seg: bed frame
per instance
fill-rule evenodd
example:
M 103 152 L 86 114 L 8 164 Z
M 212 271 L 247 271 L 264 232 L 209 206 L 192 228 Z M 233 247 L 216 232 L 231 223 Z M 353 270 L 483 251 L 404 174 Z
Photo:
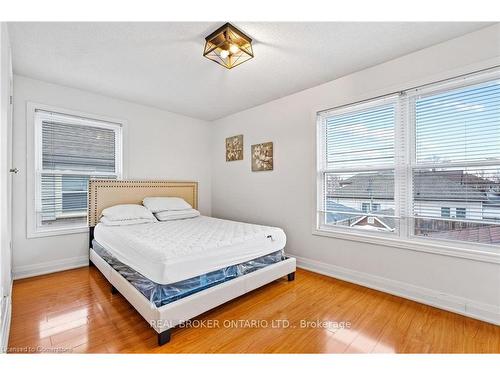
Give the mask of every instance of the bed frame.
M 95 266 L 111 284 L 111 293 L 121 293 L 152 327 L 158 334 L 158 345 L 162 345 L 170 341 L 172 328 L 209 310 L 282 277 L 287 276 L 289 282 L 295 279 L 296 262 L 295 258 L 289 258 L 256 271 L 225 282 L 160 307 L 153 304 L 105 261 L 92 249 L 92 241 L 94 237 L 94 228 L 98 221 L 103 209 L 118 204 L 141 204 L 143 199 L 148 196 L 160 196 L 179 197 L 184 199 L 196 209 L 198 205 L 198 182 L 166 181 L 130 181 L 90 180 L 89 185 L 89 200 L 88 209 L 90 264 Z

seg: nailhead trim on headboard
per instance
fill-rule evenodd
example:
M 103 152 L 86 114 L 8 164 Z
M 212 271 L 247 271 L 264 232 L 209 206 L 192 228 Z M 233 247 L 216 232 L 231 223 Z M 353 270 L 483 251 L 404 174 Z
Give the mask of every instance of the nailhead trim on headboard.
M 127 188 L 166 188 L 170 187 L 175 188 L 187 188 L 192 190 L 192 197 L 193 207 L 197 209 L 198 201 L 197 203 L 198 184 L 197 182 L 183 181 L 172 181 L 150 180 L 89 180 L 88 205 L 88 224 L 90 228 L 96 225 L 99 219 L 98 214 L 98 204 L 99 194 L 98 196 L 99 189 L 120 188 L 120 189 Z

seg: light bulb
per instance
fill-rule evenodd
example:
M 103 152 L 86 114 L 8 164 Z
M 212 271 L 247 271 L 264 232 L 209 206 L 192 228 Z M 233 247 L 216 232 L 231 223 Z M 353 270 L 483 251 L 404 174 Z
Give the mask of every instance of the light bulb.
M 224 59 L 228 57 L 229 55 L 229 51 L 225 50 L 222 50 L 220 53 L 220 57 Z
M 236 53 L 239 51 L 239 47 L 237 45 L 233 44 L 232 44 L 229 49 L 231 53 L 235 54 Z

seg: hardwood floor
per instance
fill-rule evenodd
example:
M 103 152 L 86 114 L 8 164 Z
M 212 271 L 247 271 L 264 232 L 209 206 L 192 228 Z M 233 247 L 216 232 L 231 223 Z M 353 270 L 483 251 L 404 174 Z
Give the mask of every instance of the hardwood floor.
M 288 282 L 283 278 L 204 314 L 193 321 L 193 325 L 205 325 L 200 327 L 174 328 L 171 342 L 161 347 L 157 347 L 156 334 L 126 300 L 119 294 L 111 294 L 110 285 L 95 267 L 88 267 L 33 278 L 15 281 L 13 292 L 13 313 L 9 345 L 10 352 L 22 352 L 165 353 L 430 353 L 500 353 L 500 327 L 307 271 L 298 270 L 295 282 Z M 301 319 L 310 322 L 308 327 L 301 327 Z M 326 323 L 319 328 L 317 321 Z

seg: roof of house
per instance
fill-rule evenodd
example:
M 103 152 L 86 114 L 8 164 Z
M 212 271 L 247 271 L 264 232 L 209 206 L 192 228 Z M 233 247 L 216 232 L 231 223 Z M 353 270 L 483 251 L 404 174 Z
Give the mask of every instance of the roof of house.
M 377 211 L 371 212 L 372 216 L 374 214 L 380 215 L 382 216 L 377 216 L 378 220 L 382 221 L 386 226 L 392 229 L 395 229 L 396 225 L 396 218 L 394 217 L 390 217 L 395 215 L 395 213 L 394 209 L 390 208 L 390 209 L 379 210 Z
M 500 244 L 500 226 L 485 226 L 487 227 L 473 228 L 461 228 L 456 230 L 452 230 L 436 232 L 432 233 L 432 238 L 446 239 L 480 243 L 493 244 Z
M 422 171 L 414 175 L 414 192 L 416 200 L 459 201 L 478 201 L 485 202 L 498 196 L 500 189 L 500 181 L 494 181 L 490 178 L 482 177 L 459 170 L 451 171 Z M 327 185 L 327 196 L 335 198 L 366 199 L 394 199 L 394 176 L 392 172 L 372 172 L 370 173 L 359 173 L 345 180 L 338 182 L 330 180 Z
M 337 203 L 330 199 L 326 199 L 326 211 L 341 211 L 339 212 L 327 212 L 327 220 L 330 221 L 340 222 L 346 220 L 360 217 L 364 214 L 362 211 Z M 348 214 L 352 212 L 354 214 Z M 355 215 L 359 213 L 361 215 Z
M 337 183 L 334 182 L 327 185 L 327 195 L 336 198 L 358 198 L 393 199 L 394 195 L 394 177 L 392 173 L 376 172 L 371 173 L 359 173 L 349 178 Z
M 364 217 L 368 216 L 367 213 L 335 202 L 331 199 L 326 199 L 326 211 L 341 211 L 339 212 L 328 212 L 326 217 L 327 221 L 341 222 L 350 219 L 356 221 L 361 221 Z M 385 209 L 383 210 L 375 211 L 371 212 L 371 216 L 372 215 L 378 214 L 377 219 L 382 222 L 387 226 L 393 229 L 395 228 L 395 218 L 389 216 L 394 216 L 394 209 Z

